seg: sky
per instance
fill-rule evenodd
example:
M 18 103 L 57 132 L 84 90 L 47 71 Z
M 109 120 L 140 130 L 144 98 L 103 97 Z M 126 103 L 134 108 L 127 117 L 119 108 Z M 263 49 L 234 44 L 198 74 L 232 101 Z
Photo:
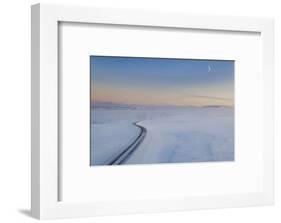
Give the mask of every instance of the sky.
M 218 60 L 182 59 L 158 58 L 124 57 L 98 56 L 90 56 L 91 87 L 91 103 L 105 102 L 131 104 L 150 105 L 165 105 L 188 106 L 234 106 L 234 61 Z

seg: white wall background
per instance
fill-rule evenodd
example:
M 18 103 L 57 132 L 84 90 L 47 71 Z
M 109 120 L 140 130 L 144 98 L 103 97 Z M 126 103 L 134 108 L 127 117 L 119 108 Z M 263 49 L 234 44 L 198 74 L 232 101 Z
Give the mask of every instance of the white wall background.
M 20 0 L 2 0 L 0 8 L 0 107 L 0 222 L 37 222 L 29 216 L 30 200 L 30 5 L 38 1 Z M 275 121 L 276 125 L 275 142 L 276 169 L 275 173 L 276 201 L 274 206 L 241 208 L 167 213 L 157 214 L 135 215 L 78 219 L 56 220 L 51 222 L 81 222 L 93 223 L 120 222 L 124 223 L 139 222 L 210 222 L 222 223 L 251 222 L 281 222 L 281 161 L 280 157 L 281 135 L 281 80 L 279 74 L 280 70 L 281 50 L 280 46 L 281 32 L 281 5 L 278 0 L 258 0 L 254 1 L 248 0 L 172 0 L 66 0 L 51 1 L 42 0 L 41 3 L 55 3 L 117 8 L 130 8 L 205 14 L 232 15 L 255 16 L 275 17 L 275 47 L 276 63 L 275 88 L 276 96 Z

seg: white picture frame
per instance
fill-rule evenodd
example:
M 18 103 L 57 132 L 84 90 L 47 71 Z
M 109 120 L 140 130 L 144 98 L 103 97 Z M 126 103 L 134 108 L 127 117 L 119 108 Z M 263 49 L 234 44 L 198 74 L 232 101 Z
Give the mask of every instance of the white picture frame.
M 235 207 L 258 205 L 268 205 L 273 204 L 274 198 L 273 178 L 274 154 L 273 136 L 274 124 L 273 108 L 274 104 L 274 69 L 274 47 L 273 34 L 274 26 L 273 19 L 267 18 L 255 18 L 237 17 L 194 15 L 178 13 L 170 13 L 115 9 L 100 9 L 87 7 L 65 6 L 57 5 L 37 4 L 32 6 L 32 79 L 32 129 L 32 149 L 31 166 L 32 183 L 31 211 L 33 217 L 40 219 L 79 217 L 136 213 L 214 208 Z M 60 172 L 59 131 L 59 85 L 58 81 L 59 67 L 59 52 L 58 27 L 60 22 L 86 23 L 120 25 L 155 28 L 160 27 L 170 29 L 213 30 L 221 32 L 238 32 L 259 33 L 262 46 L 262 78 L 263 116 L 262 174 L 261 191 L 253 193 L 226 194 L 206 196 L 200 195 L 152 199 L 87 202 L 65 202 L 60 200 Z

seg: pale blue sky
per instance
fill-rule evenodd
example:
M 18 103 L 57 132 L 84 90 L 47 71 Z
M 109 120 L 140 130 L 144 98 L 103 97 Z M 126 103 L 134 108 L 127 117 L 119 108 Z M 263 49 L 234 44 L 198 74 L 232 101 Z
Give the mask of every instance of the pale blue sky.
M 109 101 L 115 103 L 148 104 L 194 105 L 224 105 L 233 106 L 234 102 L 234 61 L 212 60 L 174 59 L 150 58 L 126 57 L 90 56 L 91 74 L 91 101 Z

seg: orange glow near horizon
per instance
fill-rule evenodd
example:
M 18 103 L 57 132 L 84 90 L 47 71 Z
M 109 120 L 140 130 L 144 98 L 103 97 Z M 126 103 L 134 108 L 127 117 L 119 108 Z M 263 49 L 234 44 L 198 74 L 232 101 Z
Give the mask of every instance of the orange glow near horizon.
M 210 105 L 229 106 L 234 107 L 234 102 L 233 95 L 229 94 L 227 90 L 222 87 L 218 89 L 218 88 L 192 89 L 181 90 L 177 89 L 169 89 L 160 91 L 152 89 L 142 89 L 120 88 L 101 86 L 95 86 L 91 92 L 91 99 L 92 103 L 99 102 L 108 102 L 126 104 L 158 105 L 190 106 L 206 106 Z M 224 97 L 219 96 L 223 93 Z

